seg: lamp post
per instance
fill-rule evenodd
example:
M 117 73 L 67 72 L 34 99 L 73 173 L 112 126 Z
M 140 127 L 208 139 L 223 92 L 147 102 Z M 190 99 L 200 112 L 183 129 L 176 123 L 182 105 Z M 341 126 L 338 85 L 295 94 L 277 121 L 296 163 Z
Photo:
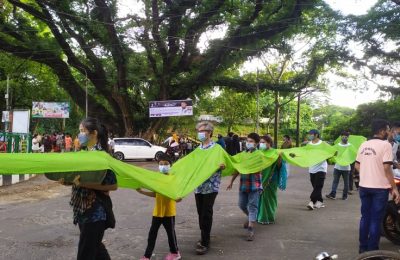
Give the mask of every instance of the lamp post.
M 6 88 L 6 93 L 5 97 L 6 101 L 6 111 L 10 111 L 9 106 L 9 75 L 7 75 Z M 8 120 L 6 120 L 5 123 L 5 132 L 8 132 L 9 124 Z

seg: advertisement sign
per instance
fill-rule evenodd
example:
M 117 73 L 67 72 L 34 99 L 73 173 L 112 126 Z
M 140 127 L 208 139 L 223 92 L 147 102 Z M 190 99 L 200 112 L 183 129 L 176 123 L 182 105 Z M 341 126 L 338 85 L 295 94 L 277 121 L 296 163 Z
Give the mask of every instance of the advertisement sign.
M 32 107 L 32 117 L 35 118 L 69 118 L 69 103 L 67 102 L 33 102 Z
M 28 110 L 14 110 L 12 116 L 12 129 L 11 129 L 13 133 L 22 133 L 26 134 L 29 133 L 30 117 L 30 111 Z
M 9 111 L 2 111 L 2 118 L 1 122 L 10 122 Z
M 150 117 L 160 117 L 183 116 L 192 116 L 193 114 L 193 101 L 189 99 L 185 100 L 181 100 L 159 101 L 150 101 L 149 107 L 149 111 Z

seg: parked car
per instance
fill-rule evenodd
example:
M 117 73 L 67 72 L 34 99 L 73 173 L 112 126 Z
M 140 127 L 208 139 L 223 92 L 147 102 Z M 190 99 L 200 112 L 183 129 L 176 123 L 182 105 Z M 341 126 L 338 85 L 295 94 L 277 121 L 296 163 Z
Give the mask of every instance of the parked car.
M 116 159 L 120 160 L 129 159 L 144 159 L 151 160 L 153 159 L 158 160 L 160 156 L 166 152 L 166 148 L 159 146 L 153 145 L 148 141 L 141 138 L 114 138 L 115 145 L 114 149 L 114 153 L 113 155 Z

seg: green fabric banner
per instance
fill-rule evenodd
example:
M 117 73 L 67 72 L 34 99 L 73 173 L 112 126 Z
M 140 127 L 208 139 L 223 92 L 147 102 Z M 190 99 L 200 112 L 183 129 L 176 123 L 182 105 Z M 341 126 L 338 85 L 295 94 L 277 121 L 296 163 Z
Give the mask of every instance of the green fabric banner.
M 242 174 L 246 174 L 258 172 L 271 166 L 278 158 L 280 154 L 288 163 L 302 167 L 308 167 L 332 157 L 337 153 L 335 159 L 338 164 L 347 165 L 354 161 L 357 151 L 354 146 L 342 149 L 323 142 L 319 145 L 308 145 L 304 147 L 279 150 L 272 149 L 267 151 L 243 152 L 231 157 L 223 148 L 218 145 L 206 150 L 198 149 L 176 162 L 172 167 L 169 175 L 165 175 L 116 160 L 104 152 L 46 153 L 47 154 L 34 153 L 14 154 L 10 153 L 0 154 L 0 174 L 6 175 L 15 174 L 46 174 L 57 173 L 57 178 L 64 175 L 82 175 L 97 171 L 112 170 L 116 174 L 119 187 L 134 189 L 141 187 L 152 190 L 173 199 L 185 197 L 217 171 L 222 163 L 226 166 L 221 175 L 227 176 L 232 174 L 236 171 Z
M 342 146 L 338 144 L 337 144 L 334 146 L 338 153 L 332 159 L 333 162 L 339 164 L 337 165 L 346 166 L 351 164 L 356 161 L 355 160 L 357 155 L 357 151 L 359 151 L 351 144 L 348 146 Z
M 319 145 L 315 145 L 307 144 L 306 146 L 287 149 L 283 149 L 279 150 L 284 160 L 289 163 L 301 167 L 309 167 L 313 165 L 317 164 L 334 156 L 337 150 L 332 146 L 325 142 L 323 142 Z
M 348 143 L 352 144 L 355 148 L 357 151 L 359 147 L 360 147 L 363 142 L 367 141 L 367 138 L 363 137 L 365 136 L 354 135 L 350 135 L 348 139 Z M 335 141 L 334 143 L 335 145 L 341 142 L 341 136 L 339 136 Z

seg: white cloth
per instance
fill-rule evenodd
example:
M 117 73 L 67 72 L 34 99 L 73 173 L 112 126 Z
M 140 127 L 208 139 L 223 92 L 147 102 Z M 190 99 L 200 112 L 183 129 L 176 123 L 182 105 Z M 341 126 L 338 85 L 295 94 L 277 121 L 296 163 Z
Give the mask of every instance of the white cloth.
M 317 164 L 310 167 L 309 168 L 309 173 L 313 173 L 312 174 L 319 172 L 327 172 L 328 165 L 326 160 L 323 161 Z M 322 144 L 322 140 L 320 140 L 316 143 L 309 142 L 309 145 L 318 145 Z
M 344 166 L 340 166 L 342 165 L 335 164 L 334 168 L 338 170 L 345 171 L 349 171 L 351 170 L 351 166 L 350 165 Z M 351 145 L 350 143 L 344 144 L 340 143 L 337 145 L 344 147 L 350 146 Z

